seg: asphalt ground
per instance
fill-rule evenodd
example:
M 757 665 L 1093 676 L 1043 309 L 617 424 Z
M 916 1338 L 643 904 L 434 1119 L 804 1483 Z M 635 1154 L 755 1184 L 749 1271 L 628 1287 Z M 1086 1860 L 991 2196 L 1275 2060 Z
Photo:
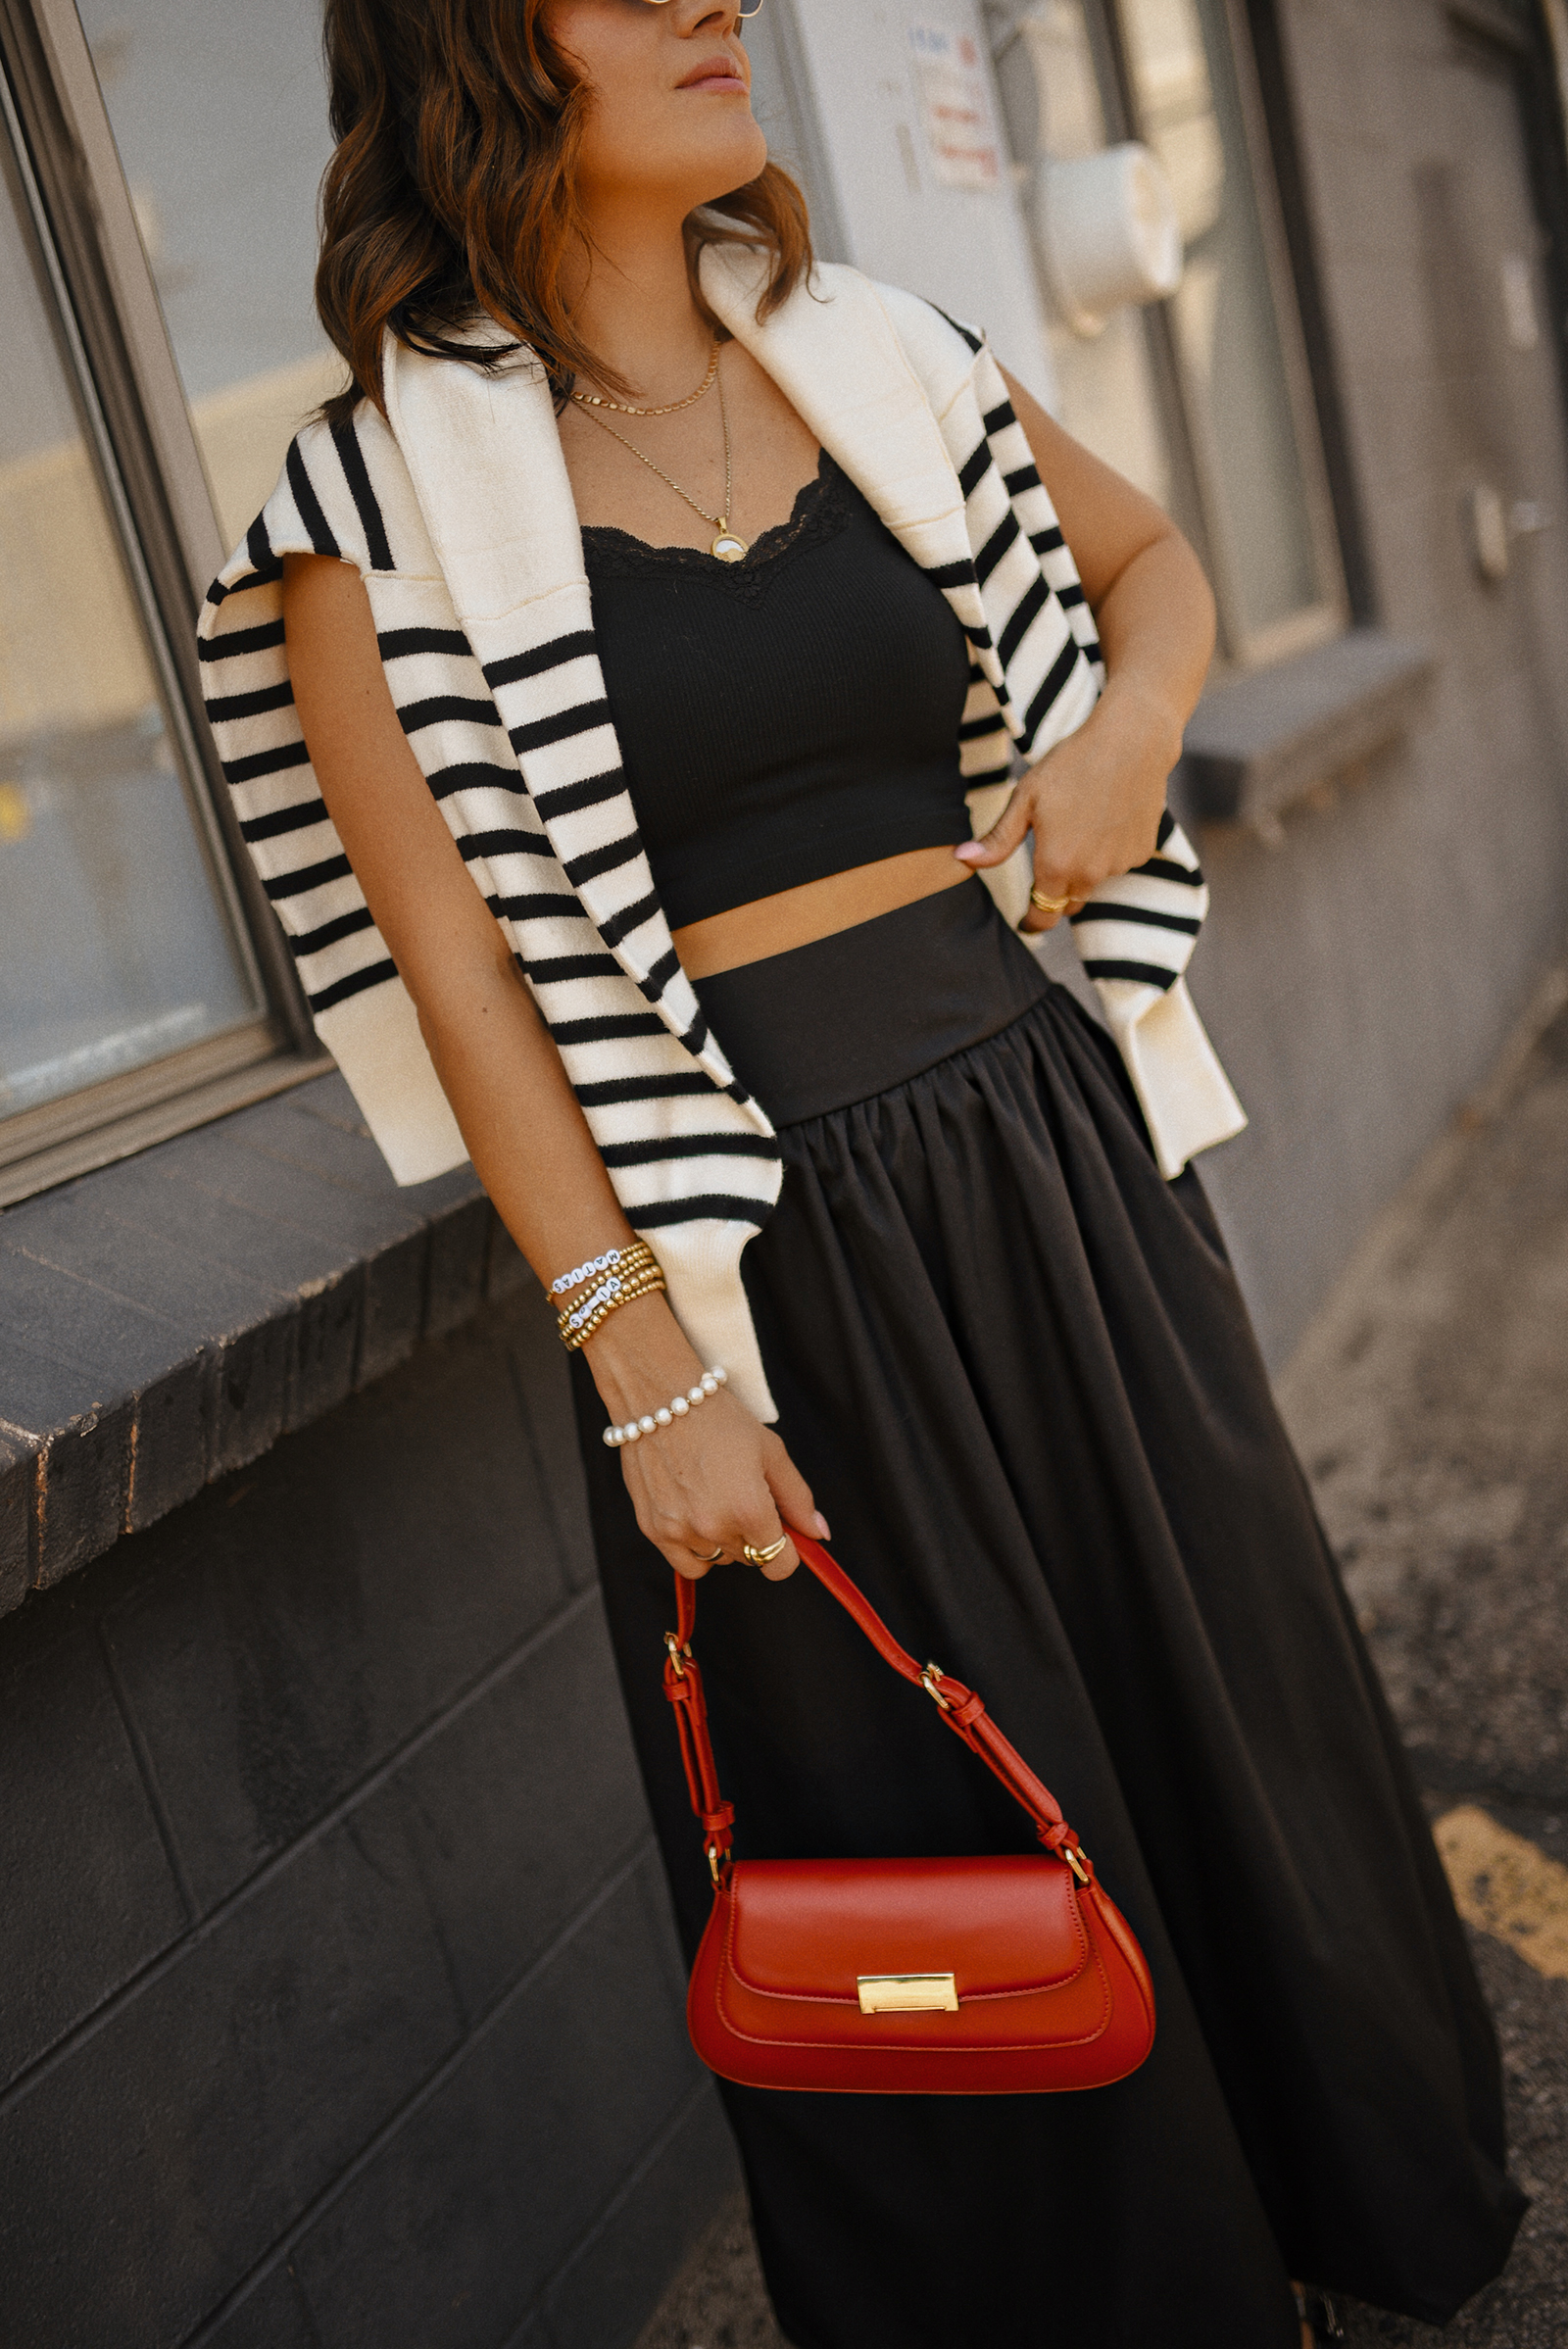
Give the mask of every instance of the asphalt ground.
M 1508 2084 L 1513 2172 L 1533 2199 L 1507 2271 L 1443 2330 L 1349 2304 L 1344 2314 L 1351 2349 L 1563 2349 L 1568 2342 L 1568 975 L 1547 983 L 1487 1090 L 1461 1114 L 1359 1249 L 1280 1382 L 1281 1401 L 1410 1750 L 1496 2022 Z M 637 2349 L 788 2349 L 771 2319 L 743 2204 L 725 2211 L 643 2335 Z

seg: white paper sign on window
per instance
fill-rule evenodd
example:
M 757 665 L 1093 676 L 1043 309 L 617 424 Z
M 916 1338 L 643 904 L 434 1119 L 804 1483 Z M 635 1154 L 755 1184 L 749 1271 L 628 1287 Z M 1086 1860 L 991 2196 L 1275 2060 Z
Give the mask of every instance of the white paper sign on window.
M 1003 177 L 1002 152 L 980 49 L 970 36 L 934 22 L 911 23 L 909 33 L 929 151 L 936 179 L 947 186 L 983 190 L 997 188 Z

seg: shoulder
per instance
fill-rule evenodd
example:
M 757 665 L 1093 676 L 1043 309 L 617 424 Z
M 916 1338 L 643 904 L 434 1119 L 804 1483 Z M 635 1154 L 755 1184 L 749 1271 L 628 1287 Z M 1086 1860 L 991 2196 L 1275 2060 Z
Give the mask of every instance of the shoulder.
M 969 372 L 986 344 L 983 330 L 952 317 L 930 300 L 905 288 L 878 281 L 868 280 L 912 358 L 916 353 L 933 364 L 943 364 L 962 372 Z
M 895 335 L 905 357 L 940 415 L 975 375 L 976 368 L 989 354 L 983 330 L 950 316 L 932 301 L 906 288 L 873 279 L 843 265 L 821 265 L 814 274 L 811 291 L 815 298 L 874 304 Z
M 370 402 L 363 400 L 346 420 L 331 424 L 318 416 L 305 423 L 288 447 L 276 486 L 217 579 L 208 601 L 214 613 L 235 592 L 280 580 L 285 556 L 314 554 L 349 563 L 365 578 L 377 574 L 427 575 L 436 567 L 433 553 L 401 453 L 385 421 Z
M 353 563 L 363 574 L 423 572 L 433 567 L 433 558 L 404 459 L 384 417 L 369 401 L 362 401 L 346 420 L 330 424 L 317 417 L 305 426 L 290 446 L 281 477 L 264 514 L 278 551 L 321 553 Z

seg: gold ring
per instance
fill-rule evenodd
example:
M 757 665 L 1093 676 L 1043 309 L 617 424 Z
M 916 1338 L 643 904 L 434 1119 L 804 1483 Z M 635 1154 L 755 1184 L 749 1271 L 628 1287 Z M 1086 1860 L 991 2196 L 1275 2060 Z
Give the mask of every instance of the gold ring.
M 765 1548 L 749 1543 L 743 1545 L 742 1555 L 748 1562 L 757 1567 L 764 1566 L 780 1555 L 787 1545 L 788 1536 L 782 1535 L 775 1542 Z
M 1029 893 L 1030 904 L 1042 910 L 1053 913 L 1062 913 L 1072 902 L 1070 897 L 1054 898 L 1047 897 L 1032 886 Z
M 715 1564 L 720 1561 L 723 1555 L 724 1544 L 718 1544 L 711 1553 L 692 1553 L 700 1558 L 702 1562 L 710 1565 Z

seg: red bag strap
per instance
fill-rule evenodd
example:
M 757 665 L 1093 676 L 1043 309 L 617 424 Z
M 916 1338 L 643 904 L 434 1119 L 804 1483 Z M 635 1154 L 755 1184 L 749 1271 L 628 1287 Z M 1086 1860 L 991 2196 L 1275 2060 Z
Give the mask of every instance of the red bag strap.
M 1054 1798 L 989 1716 L 979 1695 L 930 1663 L 923 1668 L 898 1642 L 854 1581 L 813 1539 L 791 1527 L 790 1536 L 805 1565 L 845 1609 L 887 1663 L 904 1678 L 933 1698 L 946 1725 L 976 1753 L 1034 1821 L 1042 1842 L 1067 1862 L 1085 1885 L 1092 1880 L 1092 1865 Z M 715 1884 L 730 1863 L 734 1808 L 721 1796 L 710 1733 L 701 1674 L 690 1649 L 696 1623 L 697 1583 L 676 1574 L 677 1631 L 665 1635 L 664 1690 L 673 1707 L 693 1811 L 703 1826 L 705 1845 Z

